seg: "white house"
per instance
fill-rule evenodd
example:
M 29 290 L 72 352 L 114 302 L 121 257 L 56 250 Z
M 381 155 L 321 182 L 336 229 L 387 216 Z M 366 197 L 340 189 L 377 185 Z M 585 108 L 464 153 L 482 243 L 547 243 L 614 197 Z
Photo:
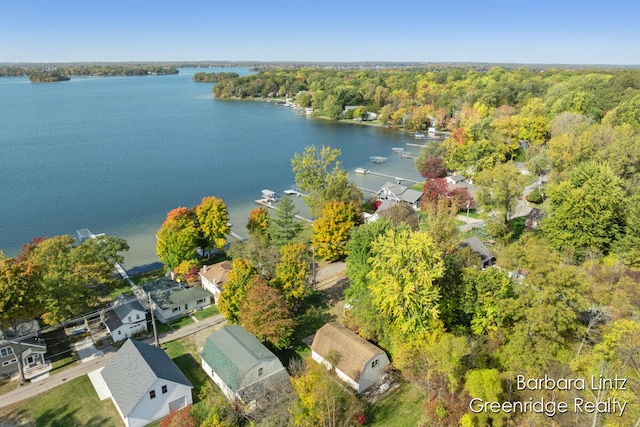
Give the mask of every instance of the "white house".
M 213 381 L 223 392 L 230 401 L 245 404 L 250 408 L 254 408 L 267 398 L 273 401 L 274 396 L 281 395 L 289 391 L 290 387 L 288 373 L 278 358 L 243 327 L 238 325 L 231 325 L 222 328 L 207 338 L 201 354 L 202 368 Z
M 105 312 L 102 317 L 103 322 L 107 328 L 114 342 L 121 341 L 143 331 L 147 331 L 147 325 L 145 309 L 135 297 L 121 294 L 113 301 L 111 310 Z
M 140 285 L 144 292 L 144 303 L 150 302 L 155 309 L 154 312 L 160 321 L 165 322 L 171 319 L 182 316 L 194 311 L 210 306 L 212 294 L 199 286 L 186 288 L 177 282 L 165 277 L 144 283 Z
M 381 188 L 376 195 L 379 200 L 388 200 L 394 202 L 398 202 L 403 201 L 409 203 L 414 209 L 418 209 L 420 207 L 420 203 L 423 193 L 409 188 L 405 186 L 387 181 Z
M 338 322 L 333 322 L 324 325 L 316 333 L 311 346 L 313 360 L 324 365 L 329 369 L 334 369 L 338 377 L 353 388 L 359 393 L 363 392 L 381 379 L 384 368 L 390 364 L 389 358 L 385 352 L 373 344 L 364 339 Z
M 201 281 L 202 287 L 208 291 L 213 295 L 215 305 L 217 303 L 224 285 L 227 281 L 229 272 L 232 271 L 232 264 L 228 261 L 224 261 L 208 266 L 204 266 L 200 269 L 199 274 Z
M 166 416 L 171 412 L 185 407 L 192 404 L 192 385 L 177 366 L 161 348 L 155 347 L 136 340 L 129 339 L 118 351 L 105 367 L 90 373 L 89 377 L 97 393 L 101 400 L 111 398 L 126 427 L 141 427 Z

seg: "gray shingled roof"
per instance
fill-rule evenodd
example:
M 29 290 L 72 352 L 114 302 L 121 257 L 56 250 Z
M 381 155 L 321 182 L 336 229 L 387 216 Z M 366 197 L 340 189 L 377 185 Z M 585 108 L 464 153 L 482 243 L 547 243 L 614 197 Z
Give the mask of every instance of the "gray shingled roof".
M 224 382 L 229 388 L 235 392 L 242 388 L 242 379 L 245 373 L 262 362 L 272 360 L 277 358 L 272 352 L 241 326 L 232 324 L 217 331 L 206 339 L 201 357 Z
M 145 311 L 141 304 L 135 297 L 126 295 L 121 293 L 113 302 L 113 311 L 120 320 L 123 320 L 132 310 L 136 310 Z
M 192 387 L 190 382 L 177 366 L 161 348 L 155 347 L 139 341 L 128 339 L 104 368 L 101 373 L 103 378 L 109 389 L 114 400 L 125 417 L 133 410 L 141 398 L 145 397 L 151 387 L 158 379 L 186 385 Z

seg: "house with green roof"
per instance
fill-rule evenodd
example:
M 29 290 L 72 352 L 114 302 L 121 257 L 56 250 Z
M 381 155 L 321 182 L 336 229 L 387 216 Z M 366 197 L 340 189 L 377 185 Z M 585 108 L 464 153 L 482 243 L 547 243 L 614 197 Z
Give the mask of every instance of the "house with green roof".
M 111 398 L 126 427 L 141 427 L 166 416 L 172 412 L 192 404 L 192 385 L 178 367 L 162 349 L 139 341 L 128 339 L 106 366 L 89 374 L 90 379 L 98 395 L 101 400 Z
M 180 283 L 168 278 L 160 278 L 140 285 L 144 293 L 144 298 L 140 302 L 144 305 L 148 305 L 150 301 L 156 315 L 160 321 L 166 322 L 172 319 L 209 306 L 212 304 L 212 294 L 206 290 L 199 286 L 186 288 Z
M 224 326 L 206 339 L 201 355 L 203 369 L 223 392 L 230 401 L 242 404 L 251 410 L 263 405 L 267 401 L 272 402 L 290 391 L 289 375 L 278 358 L 243 327 L 238 325 Z

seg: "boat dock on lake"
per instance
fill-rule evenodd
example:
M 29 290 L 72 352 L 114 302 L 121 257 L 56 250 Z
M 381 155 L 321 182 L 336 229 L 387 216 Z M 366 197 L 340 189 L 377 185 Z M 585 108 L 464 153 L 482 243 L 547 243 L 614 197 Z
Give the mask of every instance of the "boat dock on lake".
M 372 163 L 380 164 L 385 162 L 388 158 L 387 157 L 379 156 L 370 156 L 370 159 Z
M 413 183 L 419 183 L 419 181 L 412 180 L 410 179 L 399 177 L 395 177 L 391 175 L 381 173 L 372 171 L 366 171 L 367 174 L 379 176 L 392 179 L 398 183 L 406 182 Z
M 274 203 L 269 200 L 265 199 L 260 199 L 255 201 L 256 203 L 271 209 L 278 210 L 278 209 L 275 205 L 274 207 Z M 312 223 L 314 222 L 310 219 L 298 215 L 293 216 L 297 219 L 308 222 L 308 223 Z

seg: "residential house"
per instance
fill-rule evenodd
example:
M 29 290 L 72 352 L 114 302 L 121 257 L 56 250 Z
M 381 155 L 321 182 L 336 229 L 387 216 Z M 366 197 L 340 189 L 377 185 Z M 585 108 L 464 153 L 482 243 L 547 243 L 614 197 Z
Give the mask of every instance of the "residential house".
M 383 374 L 384 368 L 390 364 L 387 354 L 379 348 L 361 337 L 338 322 L 333 322 L 324 325 L 316 333 L 311 346 L 313 360 L 323 364 L 329 369 L 334 369 L 338 377 L 352 387 L 360 394 L 380 380 Z
M 282 396 L 289 391 L 289 375 L 278 358 L 243 327 L 238 325 L 231 325 L 224 327 L 208 337 L 205 342 L 201 355 L 203 369 L 230 401 L 244 404 L 251 409 L 264 404 L 267 399 L 271 401 L 278 396 Z
M 209 266 L 204 266 L 200 269 L 199 274 L 201 281 L 202 287 L 208 291 L 213 295 L 215 304 L 217 304 L 223 287 L 228 279 L 228 275 L 232 270 L 231 262 L 227 261 L 223 261 Z
M 386 182 L 376 194 L 376 197 L 380 200 L 388 200 L 394 202 L 404 201 L 410 204 L 415 209 L 419 209 L 421 200 L 423 193 L 409 188 L 400 184 Z
M 469 247 L 480 259 L 479 266 L 483 269 L 491 265 L 496 261 L 496 257 L 492 253 L 485 245 L 477 236 L 474 236 L 469 238 L 462 241 L 459 246 L 461 248 Z
M 102 368 L 89 374 L 90 379 L 97 393 L 101 400 L 111 398 L 126 427 L 136 427 L 143 426 L 168 415 L 172 412 L 192 404 L 192 385 L 178 367 L 162 349 L 136 340 L 128 339 L 111 360 Z
M 45 355 L 47 351 L 46 345 L 44 340 L 40 334 L 40 326 L 37 320 L 21 322 L 15 329 L 11 328 L 4 330 L 0 330 L 0 377 L 9 377 L 19 371 L 17 357 L 21 357 L 23 366 L 25 371 L 45 365 Z
M 181 284 L 168 278 L 164 277 L 140 285 L 144 293 L 144 298 L 140 301 L 144 306 L 148 306 L 149 300 L 156 316 L 160 321 L 165 322 L 211 305 L 211 293 L 198 286 L 194 287 L 186 288 Z
M 458 185 L 463 184 L 466 180 L 465 176 L 459 175 L 450 175 L 452 176 L 447 176 L 445 179 L 448 184 L 454 185 Z
M 136 334 L 147 330 L 147 323 L 145 310 L 136 297 L 120 294 L 113 302 L 110 310 L 105 311 L 102 316 L 102 320 L 109 332 L 114 342 L 122 341 Z

